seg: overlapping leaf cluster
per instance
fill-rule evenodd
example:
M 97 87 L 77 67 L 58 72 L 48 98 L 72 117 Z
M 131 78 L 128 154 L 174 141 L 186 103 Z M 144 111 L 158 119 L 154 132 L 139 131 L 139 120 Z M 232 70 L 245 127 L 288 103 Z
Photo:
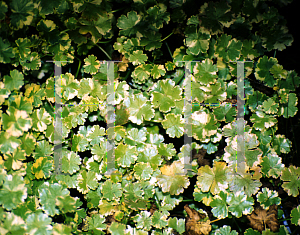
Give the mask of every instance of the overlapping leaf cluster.
M 285 20 L 280 16 L 276 8 L 268 6 L 268 1 L 234 0 L 203 3 L 195 14 L 187 10 L 188 1 L 174 0 L 169 1 L 159 0 L 64 0 L 50 1 L 28 0 L 0 1 L 0 61 L 1 65 L 0 96 L 0 164 L 0 234 L 92 234 L 149 234 L 171 234 L 175 231 L 182 234 L 185 230 L 184 220 L 170 217 L 170 211 L 183 200 L 183 192 L 190 184 L 191 173 L 185 175 L 184 152 L 204 148 L 208 154 L 215 153 L 221 141 L 226 140 L 225 155 L 213 161 L 213 165 L 198 166 L 195 159 L 191 170 L 198 175 L 193 197 L 211 208 L 214 216 L 221 219 L 231 216 L 239 217 L 252 214 L 255 198 L 265 210 L 274 204 L 279 205 L 281 200 L 274 191 L 261 187 L 260 178 L 267 177 L 280 178 L 284 182 L 282 186 L 290 196 L 299 195 L 299 169 L 293 166 L 285 167 L 281 162 L 280 154 L 290 152 L 291 142 L 284 135 L 275 134 L 278 128 L 277 117 L 289 118 L 296 115 L 298 98 L 295 92 L 300 83 L 300 79 L 295 71 L 286 71 L 278 62 L 276 58 L 264 56 L 265 52 L 284 49 L 292 43 L 293 39 L 287 32 Z M 233 98 L 237 90 L 236 79 L 237 75 L 236 60 L 253 60 L 245 65 L 245 86 L 246 108 L 251 118 L 245 125 L 245 161 L 241 170 L 235 172 L 237 137 L 236 109 L 224 101 Z M 107 175 L 107 135 L 109 131 L 99 125 L 98 121 L 107 121 L 107 64 L 102 60 L 112 60 L 111 55 L 114 50 L 118 52 L 120 62 L 114 65 L 115 117 L 114 138 L 115 174 Z M 61 76 L 61 103 L 68 104 L 79 103 L 82 105 L 64 106 L 61 114 L 63 143 L 60 175 L 54 175 L 55 116 L 53 107 L 55 103 L 55 84 L 53 64 L 45 60 L 62 61 L 63 68 L 72 68 L 72 64 L 79 63 L 76 72 L 63 72 Z M 192 145 L 184 145 L 177 154 L 173 144 L 164 142 L 163 131 L 171 138 L 183 137 L 185 126 L 185 68 L 184 61 L 202 61 L 190 64 L 192 103 L 224 103 L 216 106 L 193 106 L 190 120 L 194 141 Z M 271 95 L 253 89 L 250 82 L 253 78 L 275 91 Z M 228 225 L 214 230 L 214 234 L 237 234 Z M 171 52 L 167 42 L 173 38 L 181 38 L 182 44 Z M 299 207 L 292 211 L 292 223 L 299 225 Z M 169 55 L 162 54 L 163 46 L 168 47 Z M 290 1 L 277 0 L 281 5 Z M 100 57 L 96 55 L 95 50 L 101 51 Z M 75 190 L 81 198 L 72 195 Z M 95 124 L 86 126 L 87 121 Z

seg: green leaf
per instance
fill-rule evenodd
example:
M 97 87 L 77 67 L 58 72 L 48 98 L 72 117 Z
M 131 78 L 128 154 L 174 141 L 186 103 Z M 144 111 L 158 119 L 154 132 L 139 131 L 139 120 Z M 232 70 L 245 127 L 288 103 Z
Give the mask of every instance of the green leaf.
M 44 19 L 40 20 L 36 27 L 38 31 L 40 31 L 48 42 L 52 45 L 56 44 L 60 40 L 59 31 L 56 27 L 56 24 L 51 20 L 42 20 Z
M 254 60 L 253 59 L 258 57 L 259 55 L 259 53 L 254 49 L 255 43 L 254 41 L 250 40 L 244 40 L 243 42 L 242 51 L 241 49 L 241 54 L 242 54 L 244 58 L 249 58 L 250 60 Z
M 143 152 L 139 153 L 137 161 L 138 162 L 150 163 L 151 168 L 154 170 L 158 169 L 157 168 L 163 161 L 160 155 L 158 154 L 156 149 L 154 148 L 145 148 L 145 150 Z
M 279 134 L 274 136 L 272 144 L 273 149 L 274 149 L 279 156 L 281 153 L 285 153 L 285 154 L 290 152 L 291 142 L 290 140 L 286 139 L 284 135 L 281 135 Z
M 89 131 L 87 135 L 88 141 L 91 141 L 91 145 L 98 144 L 103 141 L 102 135 L 103 137 L 105 134 L 105 128 L 101 127 L 98 125 L 93 125 Z
M 97 73 L 100 67 L 100 63 L 94 55 L 89 55 L 88 57 L 84 59 L 85 64 L 83 65 L 84 69 L 84 71 L 85 73 L 96 74 L 96 71 Z
M 176 66 L 174 65 L 176 64 L 170 61 L 169 61 L 165 63 L 165 69 L 166 67 L 167 71 L 171 71 L 175 69 Z
M 5 154 L 4 157 L 5 163 L 4 161 L 4 166 L 5 166 L 7 171 L 10 171 L 11 169 L 15 170 L 19 170 L 22 166 L 23 165 L 22 160 L 24 160 L 26 159 L 25 155 L 25 151 L 20 149 L 21 148 L 16 148 L 14 152 L 11 154 Z
M 134 97 L 128 97 L 124 102 L 128 110 L 130 117 L 129 115 L 129 120 L 139 125 L 143 122 L 143 119 L 150 121 L 154 116 L 154 109 L 151 108 L 151 104 L 149 104 L 147 98 L 145 97 L 141 94 L 136 94 L 132 96 Z
M 33 107 L 32 106 L 32 99 L 26 97 L 22 95 L 15 95 L 14 98 L 14 100 L 9 100 L 9 106 L 12 106 L 21 111 L 24 111 L 31 115 Z M 39 88 L 40 89 L 40 93 L 38 94 L 42 94 L 44 90 Z M 33 102 L 37 105 L 39 103 L 37 102 Z M 43 97 L 39 96 L 40 99 L 43 99 L 41 98 Z M 35 98 L 39 98 L 37 97 L 34 98 L 35 101 Z M 2 90 L 5 91 L 5 89 Z M 36 92 L 35 94 L 37 94 Z M 41 100 L 40 101 L 41 103 Z
M 162 143 L 160 143 L 158 149 L 159 154 L 164 156 L 165 157 L 169 160 L 176 154 L 176 149 L 174 147 L 173 143 L 166 144 Z
M 26 155 L 30 155 L 33 151 L 35 147 L 36 143 L 36 139 L 34 137 L 31 133 L 28 133 L 24 134 L 21 138 L 22 142 L 21 149 L 23 149 L 25 151 Z
M 135 163 L 134 170 L 135 174 L 134 172 L 135 177 L 139 180 L 149 180 L 153 172 L 153 170 L 150 165 L 149 163 L 145 163 L 141 162 L 136 164 Z
M 22 65 L 25 70 L 38 70 L 41 66 L 41 60 L 37 52 L 32 52 L 32 53 L 26 56 L 25 56 L 23 60 L 20 60 L 20 64 Z
M 24 182 L 23 177 L 15 173 L 16 174 L 11 174 L 5 175 L 4 182 L 0 189 L 0 203 L 5 209 L 9 210 L 17 208 L 17 206 L 24 202 L 27 197 L 27 189 Z
M 25 95 L 30 102 L 33 106 L 38 107 L 43 103 L 42 100 L 44 100 L 45 94 L 45 89 L 41 88 L 40 85 L 34 84 L 29 84 L 31 85 L 27 85 L 26 88 Z
M 213 197 L 211 193 L 209 192 L 202 192 L 198 186 L 196 184 L 195 189 L 193 195 L 196 201 L 202 202 L 207 206 L 209 206 L 213 199 Z
M 215 230 L 215 234 L 230 235 L 238 235 L 238 233 L 234 230 L 231 231 L 231 227 L 227 225 L 222 226 L 224 227 L 218 228 L 219 229 Z
M 300 224 L 300 205 L 298 206 L 291 211 L 291 223 L 292 223 L 299 226 Z
M 11 92 L 10 90 L 6 88 L 4 83 L 2 82 L 0 82 L 0 105 L 2 105 L 5 101 L 6 98 L 8 98 Z M 20 95 L 19 98 L 20 99 L 22 99 Z M 19 102 L 23 104 L 25 103 L 23 102 Z M 23 109 L 19 108 L 17 109 L 21 110 Z M 29 105 L 31 104 L 27 105 L 27 106 L 31 106 Z M 29 111 L 28 111 L 29 113 L 31 112 Z M 15 107 L 17 108 L 16 105 Z
M 96 234 L 100 231 L 102 231 L 106 229 L 105 219 L 102 215 L 98 214 L 94 214 L 96 215 L 92 215 L 92 217 L 88 217 L 89 230 L 91 230 Z
M 149 64 L 142 64 L 136 67 L 131 75 L 132 78 L 136 80 L 135 81 L 141 84 L 148 80 L 148 79 L 150 75 L 150 71 L 152 68 L 153 67 Z
M 106 148 L 107 144 L 107 142 L 104 142 L 102 139 L 99 146 L 99 143 L 93 145 L 93 147 L 91 149 L 93 156 L 96 161 L 101 162 L 101 160 L 105 158 L 107 152 Z
M 222 34 L 218 39 L 216 44 L 215 45 L 215 55 L 219 57 L 223 58 L 224 62 L 235 61 L 239 59 L 240 57 L 241 50 L 242 46 L 242 42 L 235 39 L 236 38 L 230 39 L 233 37 L 230 35 Z
M 17 29 L 21 29 L 25 26 L 23 25 L 30 25 L 33 19 L 34 12 L 33 14 L 34 5 L 33 2 L 32 2 L 28 0 L 12 0 L 12 1 L 10 4 L 12 14 L 10 15 L 11 21 L 10 20 L 12 26 Z
M 254 205 L 254 199 L 251 197 L 246 196 L 244 192 L 242 191 L 240 191 L 234 194 L 232 193 L 228 195 L 227 200 L 227 204 L 229 205 L 228 209 L 231 213 L 233 215 L 239 218 L 243 215 L 246 215 L 251 214 L 254 209 L 252 205 Z
M 204 192 L 210 192 L 214 195 L 220 193 L 220 191 L 228 188 L 229 174 L 228 176 L 229 170 L 227 167 L 225 162 L 214 162 L 214 164 L 213 168 L 210 168 L 207 164 L 204 168 L 203 166 L 198 169 L 198 175 L 196 185 Z
M 10 234 L 8 233 L 18 235 L 26 234 L 25 222 L 24 221 L 21 217 L 10 212 L 6 212 L 8 213 L 5 213 L 5 220 L 1 223 L 1 227 L 0 228 L 3 234 L 5 234 L 3 233 Z
M 11 153 L 15 150 L 14 149 L 21 145 L 21 140 L 11 135 L 7 132 L 1 132 L 0 135 L 0 149 L 3 154 L 6 153 Z
M 224 122 L 228 123 L 232 122 L 235 118 L 236 114 L 237 115 L 235 107 L 233 107 L 230 105 L 224 105 L 219 107 L 218 107 L 213 110 L 213 113 L 218 121 L 226 121 Z
M 268 189 L 269 188 L 262 188 L 262 192 L 258 192 L 257 197 L 257 201 L 259 202 L 263 209 L 268 210 L 269 210 L 269 207 L 274 204 L 279 205 L 281 204 L 281 199 L 278 195 L 277 191 L 273 191 Z
M 262 184 L 257 180 L 253 180 L 253 175 L 252 177 L 250 173 L 244 173 L 243 175 L 239 175 L 239 174 L 234 178 L 230 185 L 230 190 L 234 192 L 235 193 L 241 192 L 241 189 L 243 193 L 249 197 L 252 195 L 257 193 L 259 189 L 259 188 Z
M 217 73 L 218 70 L 217 65 L 213 65 L 213 61 L 207 58 L 201 63 L 196 63 L 196 64 L 193 70 L 194 72 L 195 78 L 197 81 L 198 82 L 204 85 L 208 85 L 210 83 L 214 83 L 217 77 L 216 73 Z
M 168 192 L 172 195 L 178 195 L 184 191 L 185 190 L 183 189 L 188 187 L 190 183 L 187 176 L 182 176 L 183 172 L 183 164 L 179 161 L 174 161 L 170 166 L 166 165 L 164 165 L 161 169 L 160 167 L 161 174 L 156 177 L 158 181 L 158 183 L 164 193 Z
M 127 17 L 124 15 L 122 15 L 118 18 L 117 27 L 122 30 L 120 32 L 121 35 L 130 36 L 133 34 L 135 34 L 137 31 L 136 27 L 133 26 L 135 26 L 140 22 L 141 18 L 141 16 L 136 13 L 138 12 L 132 11 L 131 11 L 127 13 Z
M 0 63 L 9 63 L 11 62 L 11 58 L 15 57 L 14 56 L 13 49 L 14 48 L 10 47 L 10 43 L 5 39 L 0 38 Z
M 84 136 L 85 135 L 79 134 L 77 134 L 73 136 L 72 141 L 72 145 L 71 150 L 75 152 L 81 151 L 79 152 L 84 152 L 88 145 L 88 141 L 87 140 Z
M 148 58 L 146 54 L 145 53 L 144 55 L 142 50 L 135 50 L 137 51 L 133 51 L 131 55 L 129 57 L 129 61 L 132 62 L 133 65 L 137 65 L 144 64 L 145 62 Z
M 51 235 L 52 233 L 52 226 L 50 225 L 52 220 L 52 219 L 45 214 L 41 212 L 36 212 L 29 215 L 28 216 L 26 220 L 27 230 L 28 233 L 34 235 Z
M 268 115 L 261 111 L 261 107 L 260 109 L 257 109 L 256 113 L 251 115 L 250 119 L 253 124 L 254 122 L 253 127 L 256 129 L 262 131 L 267 129 L 273 126 L 277 123 L 277 119 L 273 116 L 275 115 Z
M 153 65 L 153 67 L 151 71 L 151 76 L 155 79 L 161 78 L 160 77 L 165 75 L 166 72 L 163 65 Z
M 159 107 L 159 111 L 164 112 L 168 112 L 173 108 L 175 107 L 175 102 L 173 101 L 177 101 L 182 99 L 181 95 L 182 91 L 180 87 L 179 86 L 175 86 L 175 82 L 169 79 L 165 79 L 167 80 L 161 80 L 153 86 L 151 96 L 152 94 L 151 101 L 154 107 L 155 108 Z
M 76 172 L 80 169 L 79 164 L 80 166 L 81 162 L 80 156 L 75 153 L 71 151 L 66 156 L 65 154 L 62 158 L 62 172 L 68 173 L 67 172 L 71 174 L 71 175 Z
M 125 199 L 129 201 L 129 202 L 132 201 L 136 202 L 138 200 L 142 199 L 144 193 L 142 187 L 141 183 L 140 182 L 136 182 L 132 184 L 128 184 L 124 187 L 124 191 Z
M 228 194 L 225 190 L 225 192 L 221 191 L 217 197 L 216 195 L 210 203 L 209 206 L 212 207 L 212 210 L 211 210 L 214 216 L 220 219 L 222 219 L 228 217 L 228 207 L 226 202 Z
M 0 20 L 3 20 L 5 17 L 5 13 L 7 12 L 8 8 L 7 4 L 3 1 L 0 3 L 0 10 L 1 8 L 0 13 Z
M 279 104 L 272 98 L 270 98 L 266 101 L 264 101 L 262 106 L 264 110 L 267 114 L 276 114 L 278 111 Z
M 43 132 L 44 131 L 47 129 L 47 125 L 49 125 L 51 123 L 52 119 L 49 113 L 46 112 L 45 108 L 43 108 L 35 110 L 31 116 L 32 120 L 33 120 L 32 127 L 35 131 Z
M 272 57 L 268 59 L 268 57 L 266 56 L 262 56 L 264 57 L 259 58 L 258 62 L 256 66 L 255 73 L 255 77 L 259 80 L 264 82 L 267 86 L 272 87 L 278 83 L 278 79 L 275 79 L 273 75 L 271 73 L 271 68 L 278 63 L 277 59 Z
M 197 111 L 192 114 L 192 125 L 193 137 L 198 140 L 202 141 L 213 135 L 217 133 L 216 119 L 215 118 L 212 114 L 204 112 L 205 111 L 199 112 L 201 111 Z
M 124 232 L 126 228 L 126 225 L 116 222 L 113 221 L 108 229 L 108 232 L 109 230 L 112 234 L 117 235 L 124 235 Z
M 135 146 L 133 147 L 127 145 L 123 145 L 121 142 L 120 146 L 119 144 L 115 150 L 115 159 L 120 167 L 130 167 L 132 163 L 133 164 L 134 164 L 137 158 L 136 148 Z
M 147 231 L 149 231 L 151 229 L 152 225 L 152 221 L 150 216 L 150 212 L 146 211 L 141 211 L 139 215 L 138 213 L 137 215 L 133 217 L 134 222 L 138 225 L 135 226 L 138 228 L 142 228 L 146 230 Z
M 78 182 L 76 186 L 77 186 L 78 191 L 84 194 L 88 193 L 90 189 L 93 190 L 95 190 L 98 185 L 98 182 L 96 177 L 96 173 L 92 171 L 88 171 L 88 172 L 84 169 L 83 168 L 80 172 L 80 173 L 77 178 Z
M 168 226 L 172 228 L 178 232 L 179 234 L 183 234 L 181 233 L 185 232 L 185 223 L 184 219 L 177 219 L 177 217 L 172 217 L 174 218 L 169 218 L 168 222 Z
M 70 193 L 67 188 L 57 183 L 51 184 L 48 183 L 50 182 L 46 182 L 40 186 L 38 190 L 39 192 L 40 202 L 42 206 L 42 209 L 48 214 L 52 216 L 59 214 L 59 210 L 56 207 L 56 203 L 59 196 L 63 196 L 64 197 L 70 194 Z
M 79 82 L 73 78 L 75 77 L 70 73 L 66 73 L 66 74 L 61 75 L 61 84 L 62 84 L 61 88 L 63 96 L 66 100 L 70 100 L 74 98 L 78 93 L 78 89 L 80 88 Z
M 37 142 L 37 144 L 34 151 L 33 155 L 36 160 L 38 157 L 42 157 L 51 156 L 53 153 L 54 148 L 53 145 L 51 145 L 48 141 L 45 140 Z
M 122 188 L 120 183 L 112 183 L 112 181 L 110 180 L 106 180 L 102 185 L 101 193 L 102 193 L 104 198 L 105 198 L 109 201 L 116 200 L 122 196 Z
M 292 195 L 293 197 L 297 197 L 299 195 L 299 191 L 298 188 L 300 188 L 300 168 L 290 165 L 288 169 L 286 166 L 282 172 L 281 176 L 281 180 L 285 181 L 282 185 L 282 186 L 289 196 Z
M 283 88 L 283 92 L 281 89 L 280 92 L 282 91 L 281 95 L 280 93 L 282 99 L 280 101 L 280 106 L 278 115 L 282 115 L 286 118 L 293 117 L 295 116 L 298 110 L 297 106 L 298 102 L 298 99 L 295 93 L 286 94 L 288 93 L 284 92 L 284 90 Z
M 200 51 L 202 53 L 206 53 L 209 47 L 209 40 L 211 36 L 210 36 L 209 32 L 203 29 L 204 28 L 197 29 L 197 27 L 193 26 L 189 26 L 186 30 L 186 36 L 185 43 L 188 48 L 188 50 L 187 52 L 192 54 L 193 55 L 199 55 Z
M 61 0 L 55 0 L 50 2 L 52 3 L 47 4 L 47 1 L 43 0 L 41 2 L 41 8 L 40 13 L 47 15 L 53 13 L 53 10 L 57 8 L 58 8 L 59 4 L 60 4 Z
M 10 76 L 6 75 L 4 77 L 4 83 L 6 88 L 10 90 L 19 90 L 24 84 L 24 77 L 22 73 L 15 69 L 11 71 L 10 72 Z
M 161 34 L 159 33 L 155 33 L 155 35 L 153 31 L 149 31 L 151 32 L 145 32 L 145 34 L 143 38 L 141 38 L 140 45 L 141 46 L 145 46 L 145 50 L 148 51 L 155 51 L 153 50 L 157 49 L 161 48 L 162 44 L 160 41 L 161 39 Z
M 168 23 L 170 20 L 170 13 L 166 11 L 168 10 L 166 5 L 162 4 L 159 4 L 147 9 L 148 16 L 147 14 L 146 22 L 151 25 L 151 27 L 147 26 L 151 29 L 155 31 L 163 27 L 163 23 L 169 24 Z
M 202 26 L 210 31 L 210 34 L 218 34 L 223 32 L 223 26 L 229 27 L 233 22 L 232 21 L 232 14 L 230 10 L 230 6 L 224 1 L 220 1 L 222 2 L 214 3 L 212 2 L 204 3 L 201 7 L 200 13 L 201 25 Z
M 276 78 L 279 80 L 285 79 L 287 76 L 287 71 L 283 69 L 283 66 L 278 64 L 274 64 L 270 70 L 270 71 L 273 75 L 275 79 Z
M 273 149 L 273 152 L 267 154 L 267 156 L 263 157 L 262 162 L 259 164 L 263 167 L 261 167 L 261 171 L 268 177 L 272 177 L 277 178 L 281 175 L 281 173 L 284 168 L 284 164 L 281 163 L 282 159 L 278 156 L 276 152 Z
M 7 111 L 5 111 L 9 114 L 4 114 L 2 115 L 3 119 L 3 126 L 7 133 L 12 136 L 18 137 L 22 135 L 31 128 L 32 124 L 32 120 L 25 111 L 21 111 L 16 109 L 12 106 L 11 105 Z
M 103 12 L 100 13 L 100 15 L 97 11 L 95 14 L 96 15 L 96 19 L 92 20 L 88 20 L 84 18 L 81 18 L 78 20 L 81 25 L 79 31 L 79 33 L 84 34 L 90 33 L 92 37 L 91 38 L 92 42 L 97 44 L 104 34 L 105 36 L 110 37 L 109 34 L 111 33 L 113 13 Z M 89 14 L 91 13 L 90 11 Z
M 62 224 L 55 224 L 53 227 L 53 233 L 60 234 L 70 234 L 72 230 L 73 229 L 69 226 Z
M 72 197 L 69 195 L 65 196 L 59 196 L 56 200 L 56 204 L 63 213 L 74 212 L 76 212 L 75 211 L 77 207 L 75 203 L 76 203 L 76 199 Z M 78 197 L 77 200 L 79 199 Z
M 162 124 L 164 129 L 166 129 L 166 133 L 172 138 L 175 138 L 175 136 L 178 138 L 182 136 L 184 133 L 184 125 L 185 125 L 181 115 L 175 115 L 172 113 L 170 114 L 166 114 L 164 120 L 160 123 Z
M 207 103 L 219 103 L 220 101 L 224 101 L 226 98 L 226 93 L 225 88 L 221 83 L 218 83 L 214 84 L 208 84 L 207 87 L 211 92 L 209 94 L 207 91 L 206 95 L 205 100 Z
M 281 89 L 286 89 L 288 91 L 295 91 L 296 87 L 299 87 L 300 82 L 300 78 L 295 71 L 288 71 L 287 74 L 286 79 L 282 79 L 278 81 L 278 87 Z
M 167 217 L 166 213 L 161 212 L 157 211 L 155 211 L 152 216 L 152 223 L 153 227 L 160 229 L 161 229 L 167 225 L 168 225 Z

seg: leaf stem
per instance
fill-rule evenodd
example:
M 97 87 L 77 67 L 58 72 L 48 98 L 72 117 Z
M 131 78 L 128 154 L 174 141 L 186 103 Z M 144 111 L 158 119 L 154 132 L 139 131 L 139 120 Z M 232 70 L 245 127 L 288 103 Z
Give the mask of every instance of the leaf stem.
M 155 191 L 155 199 L 156 205 L 160 211 L 160 207 L 158 198 L 156 190 Z
M 212 221 L 209 223 L 213 223 L 222 219 L 216 219 Z
M 75 77 L 76 78 L 77 78 L 81 65 L 81 60 L 79 60 L 79 64 L 77 70 Z
M 299 228 L 298 226 L 292 233 L 291 235 L 295 234 L 295 233 Z
M 175 33 L 171 32 L 170 34 L 163 39 L 159 41 L 161 42 L 165 40 L 173 34 Z
M 166 41 L 165 43 L 166 45 L 172 59 L 173 60 L 174 60 L 172 54 L 168 45 Z
M 281 218 L 283 219 L 279 219 L 278 222 L 284 221 L 287 220 L 291 220 L 291 218 Z
M 236 218 L 232 217 L 240 232 L 241 234 L 242 232 L 242 231 L 235 219 Z
M 114 39 L 110 39 L 112 40 L 105 41 L 101 42 L 103 41 L 96 42 L 98 43 L 105 44 L 110 42 Z
M 112 60 L 110 56 L 108 54 L 102 47 L 95 43 L 96 46 L 110 59 L 108 60 Z

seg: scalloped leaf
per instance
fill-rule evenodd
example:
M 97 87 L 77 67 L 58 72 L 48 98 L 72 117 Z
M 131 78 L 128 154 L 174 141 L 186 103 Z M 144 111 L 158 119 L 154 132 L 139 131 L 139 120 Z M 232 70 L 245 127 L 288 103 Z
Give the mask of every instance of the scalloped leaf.
M 198 175 L 196 185 L 204 192 L 210 192 L 214 195 L 218 194 L 223 190 L 227 189 L 228 187 L 230 177 L 229 176 L 229 171 L 230 171 L 225 162 L 214 162 L 213 167 L 214 168 L 211 168 L 207 165 L 203 166 L 198 169 Z
M 284 168 L 284 170 L 283 170 L 280 178 L 285 182 L 281 185 L 290 197 L 291 194 L 294 198 L 295 197 L 299 195 L 300 181 L 300 168 L 290 165 L 289 168 Z
M 168 192 L 172 195 L 178 195 L 184 191 L 185 190 L 183 189 L 188 187 L 190 183 L 187 176 L 182 176 L 183 173 L 184 175 L 183 165 L 180 161 L 176 161 L 169 165 L 164 165 L 164 166 L 160 168 L 161 174 L 156 177 L 157 179 L 158 184 L 162 189 L 163 193 Z

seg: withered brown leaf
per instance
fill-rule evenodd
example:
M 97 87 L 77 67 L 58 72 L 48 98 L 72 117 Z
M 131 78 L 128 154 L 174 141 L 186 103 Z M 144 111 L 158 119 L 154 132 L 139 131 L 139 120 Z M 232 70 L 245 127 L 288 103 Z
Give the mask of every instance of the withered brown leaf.
M 197 159 L 198 165 L 201 166 L 209 165 L 209 161 L 206 159 L 204 159 L 205 156 L 207 152 L 207 150 L 202 148 L 203 149 L 198 149 L 198 153 L 197 154 L 197 149 L 193 149 L 192 152 L 192 160 L 195 159 Z
M 205 218 L 207 216 L 204 214 L 200 213 L 194 209 L 192 209 L 187 205 L 185 205 L 184 208 L 188 215 L 185 225 L 186 229 L 185 235 L 206 235 L 210 233 L 211 229 L 210 220 L 204 221 L 199 221 Z
M 247 215 L 247 219 L 248 218 L 250 222 L 250 226 L 254 229 L 259 230 L 257 231 L 261 232 L 266 229 L 266 225 L 273 232 L 277 231 L 279 229 L 279 225 L 277 217 L 277 205 L 271 205 L 268 211 L 263 209 L 260 206 L 255 208 L 255 210 L 250 214 L 252 215 Z

